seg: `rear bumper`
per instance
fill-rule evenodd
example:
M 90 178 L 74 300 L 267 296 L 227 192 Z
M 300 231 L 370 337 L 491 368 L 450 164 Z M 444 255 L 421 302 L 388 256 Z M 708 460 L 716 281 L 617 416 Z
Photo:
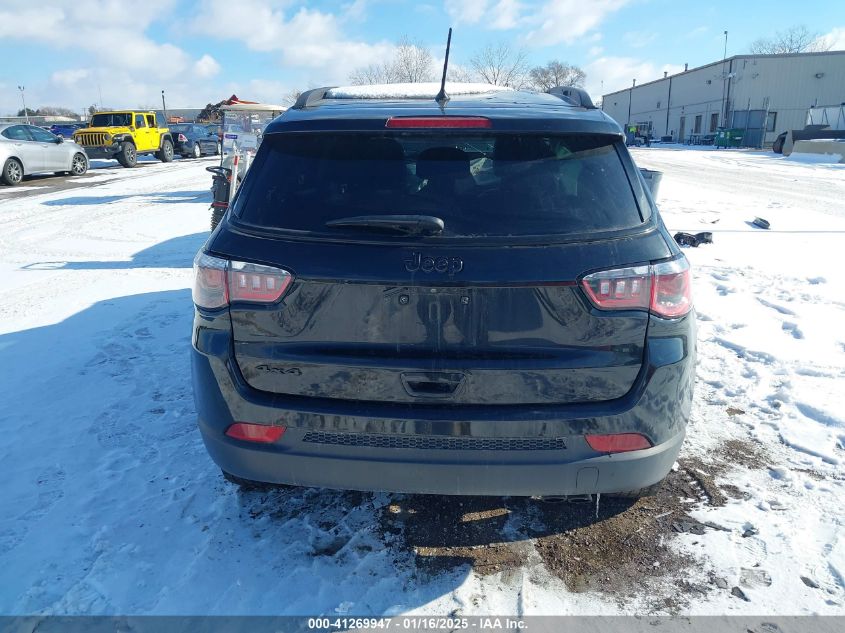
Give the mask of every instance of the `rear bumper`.
M 243 379 L 232 356 L 231 332 L 228 317 L 197 314 L 193 334 L 192 372 L 199 427 L 211 457 L 224 471 L 249 480 L 329 488 L 439 494 L 532 496 L 625 492 L 655 484 L 668 474 L 680 450 L 691 406 L 694 377 L 695 319 L 694 312 L 679 323 L 650 325 L 646 362 L 631 391 L 620 399 L 598 403 L 548 406 L 434 406 L 346 401 L 275 395 L 253 389 Z M 593 451 L 583 438 L 586 433 L 642 433 L 654 444 L 650 449 L 609 455 Z M 286 433 L 273 444 L 256 444 L 230 438 L 224 432 L 234 421 L 286 426 Z M 524 440 L 537 440 L 543 448 L 524 450 Z M 562 446 L 549 447 L 550 438 Z
M 355 446 L 330 446 L 305 443 L 302 429 L 289 429 L 275 446 L 267 447 L 232 440 L 201 421 L 200 427 L 206 446 L 213 460 L 224 470 L 242 478 L 258 481 L 315 487 L 425 494 L 534 496 L 569 495 L 619 492 L 639 489 L 658 482 L 669 472 L 680 450 L 685 433 L 680 433 L 668 441 L 646 450 L 573 459 L 567 454 L 570 448 L 559 451 L 514 451 L 504 456 L 498 451 L 441 451 L 421 449 L 378 449 Z M 572 436 L 566 440 L 570 446 L 584 439 Z

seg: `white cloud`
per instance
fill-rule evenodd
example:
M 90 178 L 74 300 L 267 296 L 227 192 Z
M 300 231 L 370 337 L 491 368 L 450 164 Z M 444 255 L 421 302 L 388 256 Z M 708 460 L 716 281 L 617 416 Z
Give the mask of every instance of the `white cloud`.
M 632 48 L 641 48 L 646 46 L 657 39 L 657 33 L 653 31 L 629 31 L 624 34 L 622 40 Z
M 501 30 L 506 30 L 514 28 L 521 22 L 521 15 L 524 7 L 523 3 L 516 0 L 499 0 L 492 9 L 489 24 L 491 28 Z
M 445 0 L 444 7 L 455 25 L 465 24 L 470 25 L 479 25 L 489 29 L 502 30 L 513 29 L 523 21 L 523 14 L 526 8 L 525 2 L 518 0 L 452 0 Z
M 353 0 L 353 1 L 343 6 L 343 13 L 345 18 L 360 21 L 366 17 L 367 10 L 371 0 Z
M 683 71 L 683 65 L 667 64 L 660 66 L 636 58 L 624 57 L 604 56 L 590 62 L 584 68 L 587 75 L 586 88 L 590 94 L 597 98 L 601 95 L 631 87 L 633 78 L 637 80 L 637 85 L 662 78 L 664 71 L 673 74 Z
M 49 80 L 54 84 L 67 87 L 72 86 L 88 78 L 91 74 L 91 70 L 86 68 L 78 68 L 74 69 L 67 69 L 53 72 Z
M 196 60 L 179 46 L 166 42 L 155 41 L 145 34 L 154 21 L 165 21 L 170 15 L 176 0 L 145 0 L 144 5 L 131 6 L 122 0 L 43 0 L 35 6 L 28 0 L 3 0 L 0 10 L 0 39 L 10 42 L 21 42 L 27 45 L 42 45 L 54 51 L 69 51 L 86 56 L 89 69 L 75 68 L 55 71 L 50 77 L 27 86 L 27 97 L 34 107 L 44 104 L 78 107 L 100 101 L 100 91 L 104 104 L 134 106 L 144 103 L 156 103 L 163 87 L 177 95 L 183 90 L 186 101 L 194 93 L 207 89 L 192 76 L 191 70 L 211 73 L 216 63 L 209 55 Z M 8 108 L 13 104 L 2 102 L 0 107 Z
M 827 33 L 819 38 L 820 43 L 821 43 L 830 50 L 845 50 L 845 27 L 837 27 Z
M 286 6 L 255 0 L 244 0 L 234 3 L 229 0 L 209 0 L 190 28 L 197 33 L 237 40 L 253 51 L 278 53 L 282 64 L 291 68 L 308 69 L 322 81 L 345 80 L 353 69 L 383 60 L 391 55 L 394 46 L 387 42 L 358 41 L 347 38 L 342 29 L 342 19 L 335 15 L 302 7 L 291 16 L 286 15 Z M 220 24 L 227 24 L 226 30 L 220 30 Z
M 591 47 L 588 51 L 588 56 L 592 58 L 593 57 L 597 57 L 601 55 L 604 51 L 604 48 L 600 46 L 593 46 L 595 47 Z
M 221 68 L 220 65 L 212 56 L 206 54 L 194 63 L 194 71 L 196 75 L 202 78 L 209 78 L 218 74 Z
M 525 36 L 525 41 L 532 46 L 549 46 L 559 44 L 572 44 L 600 25 L 606 17 L 625 6 L 630 0 L 591 0 L 587 2 L 583 0 L 548 0 L 540 10 L 536 18 L 532 19 L 536 26 Z
M 444 0 L 444 7 L 454 24 L 476 25 L 483 28 L 495 30 L 510 30 L 519 27 L 528 32 L 519 39 L 525 46 L 538 47 L 583 42 L 584 38 L 594 41 L 601 38 L 601 34 L 593 32 L 607 16 L 628 4 L 631 0 L 544 0 L 538 8 L 520 0 Z
M 446 11 L 455 25 L 466 24 L 472 25 L 480 22 L 487 14 L 489 4 L 489 0 L 445 0 L 444 4 Z

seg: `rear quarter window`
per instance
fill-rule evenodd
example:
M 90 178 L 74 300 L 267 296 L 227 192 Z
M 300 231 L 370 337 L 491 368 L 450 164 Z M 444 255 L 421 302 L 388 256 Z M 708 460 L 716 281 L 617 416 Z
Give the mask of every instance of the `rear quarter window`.
M 244 223 L 266 228 L 340 236 L 344 233 L 360 234 L 361 228 L 328 228 L 325 223 L 342 218 L 362 215 L 397 214 L 430 215 L 443 219 L 445 227 L 441 237 L 491 237 L 568 235 L 622 230 L 637 227 L 643 222 L 637 201 L 638 180 L 633 189 L 620 155 L 619 140 L 606 135 L 523 135 L 496 133 L 459 134 L 438 132 L 418 133 L 292 133 L 267 136 L 234 207 L 234 214 Z

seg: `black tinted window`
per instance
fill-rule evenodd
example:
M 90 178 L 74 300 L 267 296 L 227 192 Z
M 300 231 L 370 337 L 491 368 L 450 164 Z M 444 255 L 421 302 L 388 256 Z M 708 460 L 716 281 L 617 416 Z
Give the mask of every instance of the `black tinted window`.
M 31 125 L 28 129 L 30 134 L 36 141 L 43 142 L 55 142 L 56 136 L 49 132 L 40 128 Z
M 547 136 L 486 133 L 461 136 L 440 133 L 412 134 L 286 134 L 266 139 L 240 195 L 234 212 L 246 223 L 273 228 L 336 234 L 360 229 L 325 227 L 327 221 L 351 216 L 381 214 L 417 214 L 439 216 L 445 223 L 444 236 L 514 236 L 580 233 L 628 228 L 641 224 L 641 216 L 613 138 L 591 135 Z
M 132 125 L 132 117 L 131 113 L 115 113 L 99 114 L 94 114 L 91 120 L 91 127 L 105 127 L 116 126 L 127 127 Z
M 32 140 L 24 126 L 19 125 L 17 126 L 12 126 L 5 129 L 2 133 L 3 136 L 11 140 L 28 141 Z

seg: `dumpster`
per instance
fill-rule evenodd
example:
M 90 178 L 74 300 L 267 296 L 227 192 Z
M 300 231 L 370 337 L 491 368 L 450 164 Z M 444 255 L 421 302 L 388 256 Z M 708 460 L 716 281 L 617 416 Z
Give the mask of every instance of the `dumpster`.
M 662 179 L 663 173 L 659 171 L 642 168 L 639 169 L 651 193 L 652 197 L 655 201 L 657 200 L 660 183 Z
M 724 129 L 719 129 L 714 140 L 714 145 L 718 148 L 741 147 L 744 130 L 741 128 L 722 128 Z

